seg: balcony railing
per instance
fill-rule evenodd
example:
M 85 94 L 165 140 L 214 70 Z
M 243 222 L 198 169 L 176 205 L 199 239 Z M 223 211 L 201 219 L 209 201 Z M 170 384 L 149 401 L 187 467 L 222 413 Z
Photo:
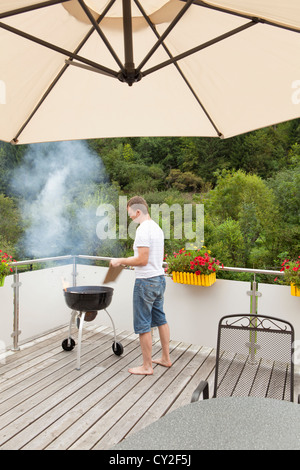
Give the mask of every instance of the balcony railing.
M 286 319 L 292 323 L 300 339 L 300 299 L 291 297 L 289 287 L 257 283 L 255 274 L 264 274 L 280 276 L 284 273 L 278 271 L 231 267 L 223 267 L 227 271 L 253 273 L 253 282 L 223 280 L 218 278 L 216 284 L 209 288 L 176 284 L 168 277 L 165 299 L 165 306 L 172 339 L 210 346 L 214 346 L 218 320 L 227 313 L 262 313 Z M 4 288 L 2 305 L 7 306 L 12 298 L 12 319 L 7 313 L 11 308 L 6 307 L 5 316 L 1 319 L 4 323 L 2 343 L 10 346 L 12 350 L 18 350 L 20 343 L 68 323 L 67 317 L 70 313 L 64 302 L 62 291 L 62 278 L 68 278 L 69 285 L 100 285 L 108 267 L 83 264 L 86 260 L 90 262 L 102 261 L 109 262 L 111 258 L 107 257 L 80 255 L 69 255 L 56 257 L 27 260 L 11 263 L 14 269 L 14 274 L 6 279 Z M 132 329 L 132 290 L 134 279 L 134 271 L 129 269 L 123 271 L 119 279 L 112 285 L 115 289 L 113 301 L 109 308 L 117 323 L 123 328 Z M 23 273 L 18 272 L 20 266 L 53 263 L 65 263 L 64 265 Z M 8 324 L 12 322 L 12 335 L 8 334 Z M 12 277 L 12 292 L 7 288 Z M 12 336 L 12 345 L 9 344 L 9 336 Z

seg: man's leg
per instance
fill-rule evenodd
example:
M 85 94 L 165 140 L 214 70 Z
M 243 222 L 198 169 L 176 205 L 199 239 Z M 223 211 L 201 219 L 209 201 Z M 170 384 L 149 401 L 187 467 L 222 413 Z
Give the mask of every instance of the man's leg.
M 170 335 L 168 322 L 158 327 L 162 349 L 162 354 L 161 358 L 157 359 L 153 359 L 152 362 L 155 363 L 162 365 L 166 367 L 170 367 L 172 365 L 169 354 L 169 347 Z
M 142 352 L 143 360 L 143 365 L 138 367 L 130 368 L 129 371 L 130 373 L 138 375 L 153 375 L 152 361 L 151 357 L 152 353 L 152 337 L 151 332 L 146 332 L 148 333 L 143 333 L 139 334 L 140 343 Z

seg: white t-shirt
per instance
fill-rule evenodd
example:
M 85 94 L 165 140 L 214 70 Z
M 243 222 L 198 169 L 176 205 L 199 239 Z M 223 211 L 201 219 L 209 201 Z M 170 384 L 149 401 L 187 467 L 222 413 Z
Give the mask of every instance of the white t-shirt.
M 136 266 L 135 269 L 136 278 L 148 278 L 165 274 L 162 266 L 164 254 L 164 233 L 157 223 L 150 219 L 142 222 L 139 226 L 136 231 L 135 239 L 133 247 L 135 256 L 138 256 L 138 247 L 149 247 L 149 258 L 146 266 Z

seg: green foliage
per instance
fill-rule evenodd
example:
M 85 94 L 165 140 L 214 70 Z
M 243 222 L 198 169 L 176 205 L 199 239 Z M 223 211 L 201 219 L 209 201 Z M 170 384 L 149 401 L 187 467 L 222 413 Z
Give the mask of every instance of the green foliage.
M 119 256 L 132 254 L 132 239 L 99 240 L 95 233 L 95 227 L 81 225 L 75 215 L 80 207 L 83 215 L 94 211 L 97 206 L 104 203 L 112 204 L 117 210 L 119 194 L 130 197 L 136 194 L 143 195 L 149 204 L 168 205 L 179 204 L 182 209 L 185 204 L 205 204 L 205 244 L 210 247 L 214 256 L 222 260 L 224 265 L 263 268 L 276 268 L 281 253 L 286 252 L 288 258 L 298 258 L 300 251 L 300 119 L 291 121 L 225 140 L 193 137 L 179 137 L 96 139 L 88 141 L 88 145 L 98 154 L 104 165 L 109 181 L 89 184 L 85 187 L 74 186 L 74 197 L 65 209 L 65 216 L 71 224 L 79 242 L 84 240 L 90 255 Z M 14 146 L 0 142 L 0 245 L 16 258 L 20 253 L 20 238 L 24 229 L 18 209 L 23 200 L 12 200 L 11 178 L 14 170 L 22 161 L 27 146 Z M 165 252 L 178 252 L 187 241 L 183 232 L 181 239 L 175 237 L 175 227 L 171 224 L 170 238 L 165 240 Z M 116 234 L 119 229 L 119 214 L 116 210 Z M 223 272 L 222 277 L 234 275 Z
M 10 196 L 13 194 L 13 189 L 10 184 L 12 172 L 19 164 L 22 160 L 24 154 L 26 150 L 26 146 L 19 147 L 6 143 L 0 141 L 0 193 Z
M 232 244 L 236 246 L 227 252 L 232 264 L 249 266 L 251 259 L 252 267 L 256 267 L 257 260 L 265 266 L 271 263 L 274 258 L 274 241 L 278 233 L 278 227 L 276 223 L 279 213 L 277 205 L 272 191 L 262 179 L 256 175 L 248 174 L 241 170 L 231 172 L 224 170 L 217 175 L 217 183 L 214 189 L 208 193 L 205 202 L 205 210 L 212 219 L 214 227 L 209 239 L 209 246 L 214 247 L 222 253 L 217 252 L 217 256 L 226 260 L 224 250 Z M 260 250 L 259 259 L 255 255 L 257 248 L 261 246 L 262 240 L 266 250 Z
M 210 223 L 210 235 L 205 237 L 205 242 L 212 250 L 217 257 L 222 260 L 223 264 L 227 266 L 234 266 L 238 267 L 243 265 L 244 241 L 242 232 L 238 221 L 228 218 L 224 222 L 217 225 Z M 209 223 L 206 219 L 206 227 Z
M 276 240 L 279 250 L 288 252 L 290 257 L 294 258 L 298 256 L 300 251 L 300 145 L 296 143 L 291 148 L 289 155 L 289 164 L 287 168 L 280 171 L 272 178 L 267 181 L 268 186 L 273 192 L 278 209 L 278 213 L 277 224 L 279 229 Z
M 166 184 L 167 182 L 168 187 L 172 187 L 180 191 L 199 192 L 203 190 L 204 188 L 208 187 L 200 176 L 198 176 L 189 171 L 182 172 L 181 170 L 177 169 L 171 169 L 169 175 L 166 179 Z
M 128 193 L 141 193 L 146 186 L 151 191 L 155 191 L 163 187 L 164 172 L 159 164 L 153 163 L 148 165 L 140 158 L 136 154 L 129 143 L 117 143 L 116 148 L 109 148 L 108 151 L 100 154 L 106 170 L 109 176 L 110 181 L 118 185 L 121 189 Z M 99 147 L 95 144 L 90 144 L 94 149 Z
M 300 194 L 300 146 L 296 145 L 293 150 L 299 152 L 299 154 L 294 154 L 292 160 L 293 163 L 286 169 L 280 171 L 272 178 L 268 180 L 268 185 L 272 190 L 279 208 L 280 215 L 280 219 L 286 223 L 296 225 L 300 225 L 300 212 L 299 208 Z
M 15 246 L 17 243 L 23 231 L 22 226 L 20 214 L 13 199 L 7 197 L 3 194 L 0 194 L 0 244 L 2 251 L 9 252 L 13 256 L 15 256 L 16 250 Z

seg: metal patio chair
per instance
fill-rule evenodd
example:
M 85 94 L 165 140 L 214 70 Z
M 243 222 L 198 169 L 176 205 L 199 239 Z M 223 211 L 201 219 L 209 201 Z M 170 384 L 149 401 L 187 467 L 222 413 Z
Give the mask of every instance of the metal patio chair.
M 294 389 L 294 366 L 293 362 L 294 328 L 290 323 L 283 320 L 268 316 L 249 314 L 226 315 L 219 321 L 216 357 L 216 361 L 213 397 L 248 396 L 271 398 L 289 401 L 293 401 Z M 202 392 L 204 400 L 209 398 L 209 385 L 207 381 L 201 381 L 192 395 L 191 402 L 198 401 Z

